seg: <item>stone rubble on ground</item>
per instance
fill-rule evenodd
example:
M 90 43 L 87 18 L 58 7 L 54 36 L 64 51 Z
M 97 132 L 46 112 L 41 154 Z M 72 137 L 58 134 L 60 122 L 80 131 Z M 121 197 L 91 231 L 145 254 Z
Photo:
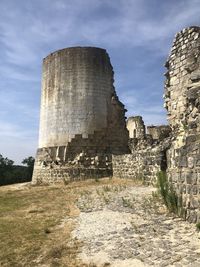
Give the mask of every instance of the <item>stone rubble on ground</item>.
M 195 226 L 179 218 L 173 217 L 167 213 L 166 208 L 152 197 L 152 192 L 156 188 L 143 186 L 106 186 L 104 185 L 90 191 L 86 191 L 79 199 L 77 204 L 81 212 L 77 220 L 77 227 L 73 233 L 73 237 L 83 241 L 82 251 L 79 255 L 82 261 L 90 266 L 95 266 L 99 267 L 104 266 L 120 267 L 145 266 L 172 266 L 176 267 L 187 266 L 195 267 L 200 266 L 200 233 L 196 230 Z

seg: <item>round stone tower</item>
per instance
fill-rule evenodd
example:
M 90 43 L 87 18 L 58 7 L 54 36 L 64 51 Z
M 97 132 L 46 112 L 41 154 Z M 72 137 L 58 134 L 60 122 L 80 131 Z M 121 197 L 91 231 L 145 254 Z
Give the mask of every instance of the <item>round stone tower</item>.
M 133 138 L 144 139 L 145 137 L 145 127 L 144 122 L 141 116 L 131 116 L 133 117 L 129 117 L 127 121 L 127 128 L 129 132 L 129 138 Z
M 42 182 L 49 182 L 57 180 L 61 178 L 70 179 L 77 177 L 94 176 L 98 175 L 102 176 L 110 174 L 111 170 L 111 153 L 119 154 L 128 152 L 127 144 L 128 140 L 128 134 L 125 123 L 125 112 L 124 105 L 118 100 L 113 83 L 113 69 L 108 55 L 105 49 L 90 47 L 73 47 L 60 50 L 53 53 L 46 57 L 43 62 L 43 71 L 40 122 L 39 139 L 39 148 L 37 152 L 33 178 L 33 183 Z

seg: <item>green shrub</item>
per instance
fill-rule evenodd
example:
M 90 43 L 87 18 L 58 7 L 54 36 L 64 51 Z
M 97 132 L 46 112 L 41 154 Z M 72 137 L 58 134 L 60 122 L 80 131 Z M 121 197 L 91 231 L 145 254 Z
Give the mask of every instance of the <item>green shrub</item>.
M 124 207 L 131 207 L 132 205 L 130 199 L 129 199 L 122 197 L 122 203 Z
M 28 166 L 24 166 L 14 165 L 14 161 L 11 160 L 5 157 L 3 157 L 0 153 L 0 186 L 3 185 L 13 184 L 16 183 L 27 182 L 31 181 L 32 177 L 34 163 L 34 159 L 33 157 L 29 157 L 23 160 L 23 164 L 27 165 Z
M 100 182 L 100 181 L 98 176 L 95 177 L 95 182 Z
M 200 230 L 200 222 L 196 224 L 196 227 L 199 232 Z
M 178 214 L 178 197 L 176 193 L 171 184 L 169 184 L 166 173 L 162 171 L 158 173 L 157 178 L 157 183 L 158 191 L 162 198 L 164 202 L 164 203 L 170 212 L 172 212 Z

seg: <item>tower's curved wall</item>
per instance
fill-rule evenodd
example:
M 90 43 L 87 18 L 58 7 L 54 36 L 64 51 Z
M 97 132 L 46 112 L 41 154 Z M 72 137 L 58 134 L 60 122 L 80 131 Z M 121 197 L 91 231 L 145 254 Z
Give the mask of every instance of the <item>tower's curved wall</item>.
M 41 103 L 40 125 L 39 138 L 39 148 L 37 151 L 32 183 L 49 182 L 65 179 L 70 180 L 89 177 L 91 178 L 112 175 L 112 154 L 120 154 L 129 152 L 128 145 L 128 132 L 126 128 L 124 106 L 119 100 L 115 92 L 112 66 L 106 50 L 92 47 L 76 47 L 60 50 L 55 52 L 46 57 L 43 62 L 42 92 Z
M 68 48 L 54 52 L 45 58 L 43 62 L 42 94 L 41 103 L 40 127 L 39 138 L 39 147 L 65 146 L 77 134 L 82 134 L 83 138 L 96 131 L 107 127 L 108 107 L 113 90 L 113 72 L 109 57 L 104 49 L 88 47 L 76 47 L 74 48 Z

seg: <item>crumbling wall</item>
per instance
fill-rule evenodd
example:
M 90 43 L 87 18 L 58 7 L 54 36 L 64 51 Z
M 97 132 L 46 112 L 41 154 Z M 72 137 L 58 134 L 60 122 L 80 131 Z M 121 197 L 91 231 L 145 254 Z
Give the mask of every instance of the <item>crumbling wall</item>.
M 156 182 L 157 173 L 162 170 L 162 171 L 166 171 L 166 150 L 161 143 L 160 145 L 153 146 L 148 146 L 143 149 L 133 151 L 131 154 L 119 155 L 113 155 L 112 157 L 113 173 L 113 177 L 121 178 L 136 179 L 142 180 L 146 184 L 155 184 Z
M 128 150 L 128 133 L 125 122 L 125 111 L 124 106 L 117 97 L 113 83 L 113 71 L 109 57 L 105 50 L 97 48 L 71 48 L 58 51 L 44 59 L 43 74 L 39 148 L 37 152 L 34 170 L 33 183 L 48 183 L 64 179 L 68 181 L 76 179 L 82 179 L 109 176 L 136 179 L 141 178 L 147 183 L 155 183 L 157 171 L 167 170 L 169 182 L 174 186 L 179 198 L 179 205 L 183 208 L 182 213 L 189 222 L 200 222 L 200 27 L 189 27 L 176 35 L 169 58 L 166 63 L 165 104 L 168 114 L 169 126 L 148 126 L 146 135 L 144 122 L 140 116 L 132 117 L 126 122 L 130 137 Z
M 136 116 L 128 118 L 127 123 L 127 127 L 129 131 L 129 147 L 131 151 L 131 154 L 117 155 L 112 155 L 112 160 L 113 176 L 119 178 L 139 179 L 143 180 L 147 184 L 155 184 L 157 179 L 157 173 L 160 171 L 166 171 L 167 166 L 166 157 L 166 152 L 169 147 L 170 143 L 170 127 L 165 125 L 159 126 L 151 126 L 152 131 L 145 135 L 145 126 L 143 120 L 141 116 Z
M 61 170 L 63 175 L 70 179 L 75 177 L 80 178 L 95 177 L 97 172 L 99 177 L 111 174 L 111 154 L 121 154 L 129 152 L 128 145 L 128 132 L 126 128 L 124 105 L 119 101 L 113 84 L 114 80 L 113 76 L 114 74 L 110 59 L 105 49 L 91 47 L 76 47 L 59 50 L 46 57 L 43 62 L 43 72 L 40 123 L 39 140 L 39 148 L 37 152 L 33 176 L 33 183 L 57 180 L 61 177 L 56 174 Z M 93 162 L 98 158 L 98 164 Z M 76 160 L 81 157 L 82 160 Z
M 145 137 L 145 127 L 144 122 L 141 116 L 131 116 L 133 117 L 129 117 L 127 121 L 127 128 L 129 132 L 129 138 L 136 138 L 141 139 Z
M 112 167 L 110 149 L 108 149 L 108 144 L 106 143 L 105 132 L 96 132 L 92 135 L 89 135 L 88 138 L 83 138 L 82 135 L 76 135 L 67 146 L 59 146 L 55 147 L 39 148 L 37 151 L 37 160 L 34 171 L 34 174 L 37 178 L 36 182 L 46 184 L 63 180 L 67 182 L 75 180 L 81 180 L 89 178 L 93 178 L 104 177 L 112 176 Z
M 172 48 L 171 53 L 166 63 L 167 70 L 166 74 L 165 91 L 165 106 L 168 112 L 168 120 L 172 130 L 172 138 L 173 136 L 171 147 L 168 151 L 167 159 L 168 167 L 168 174 L 169 180 L 174 186 L 179 197 L 179 202 L 181 206 L 182 204 L 184 217 L 191 222 L 195 222 L 200 221 L 200 27 L 191 27 L 186 29 L 185 29 L 176 35 Z
M 169 136 L 171 132 L 171 127 L 170 129 L 169 125 L 161 125 L 157 126 L 151 125 L 153 126 L 147 126 L 147 134 L 151 136 L 153 140 L 162 140 L 168 137 L 169 137 Z

